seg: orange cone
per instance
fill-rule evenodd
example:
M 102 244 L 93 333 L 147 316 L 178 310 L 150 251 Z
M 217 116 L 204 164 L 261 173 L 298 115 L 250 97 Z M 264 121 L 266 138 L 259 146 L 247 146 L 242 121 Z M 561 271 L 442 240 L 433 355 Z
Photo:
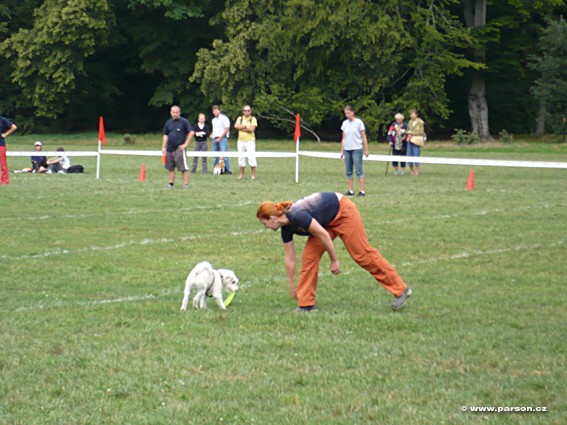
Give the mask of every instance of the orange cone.
M 146 177 L 146 172 L 145 165 L 146 164 L 142 163 L 139 175 L 138 180 L 142 182 L 145 181 Z
M 469 176 L 466 188 L 466 190 L 473 190 L 474 188 L 474 171 L 472 170 L 470 170 Z

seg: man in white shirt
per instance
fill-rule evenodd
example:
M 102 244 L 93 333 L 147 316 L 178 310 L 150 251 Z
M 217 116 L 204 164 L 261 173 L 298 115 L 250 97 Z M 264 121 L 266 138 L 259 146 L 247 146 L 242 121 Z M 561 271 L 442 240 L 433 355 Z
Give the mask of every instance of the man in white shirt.
M 228 117 L 221 113 L 220 105 L 212 105 L 212 112 L 214 116 L 212 120 L 212 130 L 211 137 L 213 145 L 213 152 L 221 151 L 225 152 L 228 151 L 228 142 L 230 126 L 230 121 Z M 224 157 L 225 170 L 225 174 L 232 174 L 230 167 L 230 162 L 228 157 Z M 219 159 L 217 156 L 214 160 L 214 166 L 218 165 Z
M 47 161 L 48 167 L 47 174 L 56 173 L 61 173 L 65 174 L 71 165 L 69 158 L 63 154 L 62 155 L 51 159 Z M 57 148 L 57 152 L 64 152 L 64 148 L 61 147 Z

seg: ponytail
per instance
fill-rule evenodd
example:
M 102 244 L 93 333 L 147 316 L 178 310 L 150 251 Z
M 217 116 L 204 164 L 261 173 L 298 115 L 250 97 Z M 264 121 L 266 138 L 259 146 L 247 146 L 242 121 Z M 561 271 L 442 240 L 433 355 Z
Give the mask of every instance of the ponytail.
M 263 201 L 260 205 L 255 216 L 259 219 L 264 219 L 268 220 L 272 216 L 280 217 L 294 204 L 290 201 L 286 201 L 280 202 L 275 203 L 270 201 Z

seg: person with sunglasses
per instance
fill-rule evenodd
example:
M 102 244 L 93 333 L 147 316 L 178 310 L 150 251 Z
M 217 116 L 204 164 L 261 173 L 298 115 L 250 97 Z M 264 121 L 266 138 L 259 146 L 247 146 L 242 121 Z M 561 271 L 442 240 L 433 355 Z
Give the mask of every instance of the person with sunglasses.
M 257 127 L 257 121 L 255 117 L 251 116 L 252 108 L 248 105 L 243 106 L 243 115 L 237 118 L 234 126 L 238 131 L 238 135 L 237 148 L 238 152 L 248 153 L 247 157 L 251 170 L 251 179 L 256 180 L 256 169 L 257 165 L 255 153 L 256 152 L 255 137 L 255 131 Z M 246 157 L 240 156 L 238 160 L 240 171 L 239 179 L 243 179 L 246 165 Z

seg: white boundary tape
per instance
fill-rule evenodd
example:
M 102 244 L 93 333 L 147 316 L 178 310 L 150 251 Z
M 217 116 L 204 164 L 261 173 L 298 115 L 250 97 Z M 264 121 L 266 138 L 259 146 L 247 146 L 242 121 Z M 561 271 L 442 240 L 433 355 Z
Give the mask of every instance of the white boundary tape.
M 374 154 L 364 159 L 370 161 L 395 162 L 414 162 L 434 164 L 455 165 L 488 166 L 529 168 L 544 168 L 567 169 L 567 162 L 533 161 L 503 160 L 462 158 L 430 157 L 412 157 L 408 156 L 404 157 L 389 155 L 374 155 Z M 336 153 L 316 151 L 274 152 L 259 151 L 255 153 L 255 157 L 274 158 L 296 158 L 300 156 L 331 159 L 340 159 L 340 154 Z M 187 156 L 192 157 L 246 157 L 250 154 L 246 152 L 217 152 L 211 151 L 201 152 L 187 150 Z M 131 150 L 100 150 L 100 154 L 121 155 L 154 156 L 162 156 L 161 151 Z
M 434 164 L 455 165 L 489 166 L 508 167 L 537 168 L 546 168 L 567 169 L 567 162 L 528 161 L 506 160 L 479 159 L 459 158 L 433 157 L 417 157 L 403 156 L 381 155 L 370 155 L 364 160 L 373 161 L 377 161 L 388 162 L 392 161 L 399 162 L 414 162 Z M 340 154 L 336 153 L 320 152 L 314 152 L 300 151 L 298 155 L 309 157 L 336 159 L 340 159 Z
M 62 153 L 60 151 L 56 151 L 22 152 L 7 151 L 7 156 L 23 157 L 40 156 L 61 156 Z M 94 156 L 98 157 L 100 154 L 96 151 L 64 151 L 63 153 L 67 156 Z
M 229 151 L 225 152 L 221 151 L 216 152 L 214 151 L 193 151 L 187 150 L 187 157 L 210 157 L 215 158 L 220 156 L 225 157 L 247 157 L 251 154 L 247 152 L 239 152 Z M 100 154 L 119 155 L 148 156 L 157 156 L 161 157 L 162 155 L 161 151 L 133 150 L 106 150 L 100 150 Z M 273 152 L 259 151 L 253 154 L 257 157 L 274 158 L 295 158 L 297 153 L 291 152 Z
M 477 166 L 513 167 L 524 168 L 567 169 L 567 162 L 535 161 L 502 160 L 462 158 L 432 157 L 419 157 L 384 155 L 373 155 L 368 156 L 365 160 L 370 161 L 393 162 L 416 162 L 426 164 L 433 164 Z M 97 157 L 97 167 L 96 178 L 100 179 L 100 171 L 101 155 L 151 156 L 162 156 L 161 151 L 149 150 L 114 150 L 100 149 L 96 151 L 65 151 L 66 156 L 92 156 Z M 254 155 L 259 158 L 296 158 L 296 168 L 295 173 L 297 183 L 299 179 L 299 156 L 332 159 L 340 159 L 340 153 L 313 151 L 304 151 L 296 150 L 296 152 L 276 152 L 258 151 Z M 213 158 L 221 156 L 226 157 L 248 157 L 250 153 L 244 152 L 193 151 L 187 150 L 187 157 L 209 157 Z M 20 157 L 37 155 L 37 152 L 14 152 L 8 151 L 8 156 Z M 46 156 L 57 156 L 61 153 L 48 151 L 41 153 Z

